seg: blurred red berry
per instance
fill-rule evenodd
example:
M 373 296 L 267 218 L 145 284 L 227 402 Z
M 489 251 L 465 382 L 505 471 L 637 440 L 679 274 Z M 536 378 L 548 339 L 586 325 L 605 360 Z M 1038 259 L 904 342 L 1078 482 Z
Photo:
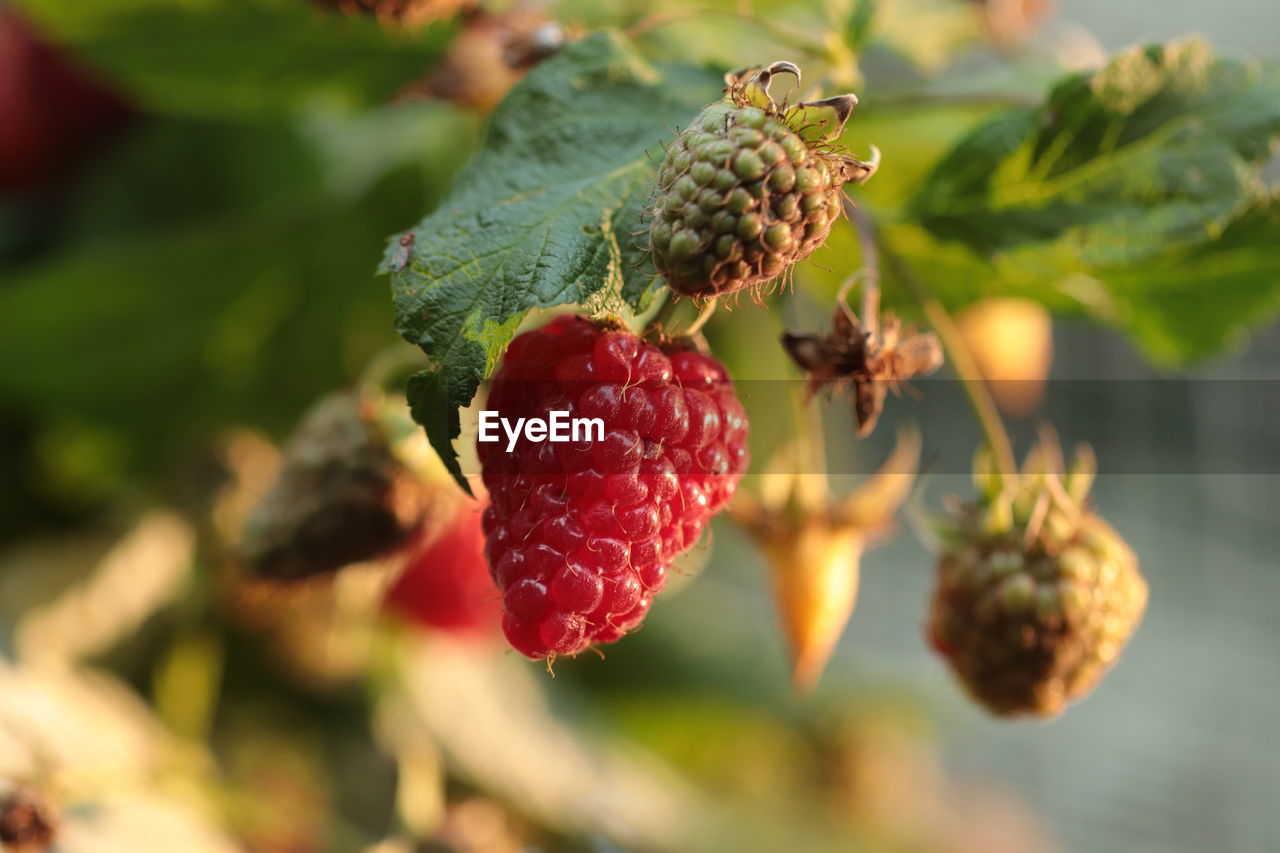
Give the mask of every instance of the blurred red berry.
M 453 516 L 439 534 L 411 553 L 410 561 L 387 595 L 387 605 L 420 625 L 453 633 L 480 635 L 497 630 L 501 616 L 500 597 L 490 577 L 484 558 L 484 538 L 481 523 L 483 504 L 468 503 L 458 507 Z
M 77 65 L 15 13 L 0 6 L 0 194 L 36 190 L 64 176 L 126 123 L 133 112 L 123 98 Z

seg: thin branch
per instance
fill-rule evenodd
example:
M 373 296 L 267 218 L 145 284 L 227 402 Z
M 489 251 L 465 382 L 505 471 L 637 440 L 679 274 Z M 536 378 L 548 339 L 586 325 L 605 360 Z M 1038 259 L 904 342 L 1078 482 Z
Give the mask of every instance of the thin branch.
M 699 315 L 695 320 L 687 329 L 682 332 L 683 336 L 691 337 L 699 333 L 714 313 L 718 303 L 718 297 L 713 297 L 706 302 Z
M 669 289 L 664 288 L 664 300 L 662 304 L 654 313 L 645 324 L 642 334 L 647 335 L 652 332 L 660 334 L 669 334 L 668 327 L 672 325 L 672 321 L 678 309 L 679 300 L 672 295 Z
M 917 303 L 938 336 L 953 370 L 958 377 L 992 451 L 996 467 L 1006 485 L 1011 485 L 1016 477 L 1017 469 L 1011 443 L 994 401 L 971 352 L 958 328 L 942 304 L 915 275 L 906 263 L 888 244 L 871 219 L 862 210 L 851 206 L 848 211 L 862 242 L 869 241 L 876 246 L 893 276 Z
M 874 234 L 869 229 L 858 226 L 859 220 L 866 218 L 847 195 L 842 198 L 845 213 L 855 225 L 855 229 L 858 237 L 863 267 L 855 275 L 862 282 L 862 325 L 870 338 L 875 339 L 879 334 L 880 276 L 880 264 L 879 253 Z

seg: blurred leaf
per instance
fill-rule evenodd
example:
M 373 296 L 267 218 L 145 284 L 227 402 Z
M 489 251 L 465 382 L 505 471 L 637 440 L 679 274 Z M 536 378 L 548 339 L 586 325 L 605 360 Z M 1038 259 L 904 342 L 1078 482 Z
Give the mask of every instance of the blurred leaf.
M 991 117 L 994 108 L 990 104 L 928 99 L 895 103 L 890 99 L 886 104 L 869 95 L 856 109 L 847 123 L 839 142 L 855 156 L 866 160 L 873 144 L 883 153 L 882 167 L 871 180 L 853 190 L 852 195 L 858 203 L 890 211 L 897 211 L 905 201 L 919 192 L 931 165 L 947 152 L 948 148 Z M 842 278 L 846 273 L 842 271 L 837 274 Z
M 1244 337 L 1250 326 L 1274 319 L 1280 312 L 1280 202 L 1254 210 L 1231 225 L 1218 242 L 1179 248 L 1140 266 L 1101 270 L 1098 274 L 1117 303 L 1118 320 L 1129 328 L 1146 352 L 1160 361 L 1172 363 L 1185 362 L 1215 354 Z
M 1075 74 L 1058 84 L 1043 108 L 1014 108 L 988 121 L 957 143 L 935 168 L 909 208 L 935 236 L 962 243 L 976 254 L 908 232 L 897 246 L 950 304 L 964 304 L 959 293 L 1033 295 L 1054 309 L 1074 308 L 1127 329 L 1151 357 L 1166 362 L 1186 361 L 1218 351 L 1253 323 L 1273 315 L 1280 300 L 1280 239 L 1276 204 L 1259 171 L 1280 133 L 1280 71 L 1214 58 L 1203 42 L 1186 41 L 1128 51 L 1096 74 Z
M 845 44 L 851 49 L 859 51 L 872 32 L 872 27 L 876 17 L 879 6 L 879 0 L 854 0 L 853 7 L 849 11 L 844 21 L 843 34 Z
M 942 70 L 961 49 L 977 40 L 979 35 L 978 20 L 969 5 L 955 0 L 884 0 L 879 3 L 874 18 L 875 40 L 899 55 L 921 72 L 931 74 Z
M 121 143 L 110 149 L 77 189 L 76 205 L 65 227 L 68 238 L 102 239 L 108 235 L 152 227 L 171 227 L 176 222 L 230 214 L 251 215 L 281 204 L 281 200 L 314 194 L 324 178 L 316 151 L 300 131 L 285 121 L 229 122 L 183 117 L 155 117 L 140 123 Z
M 436 369 L 411 379 L 408 393 L 416 421 L 424 425 L 435 449 L 461 483 L 459 465 L 450 441 L 460 433 L 459 407 L 469 404 L 481 380 L 488 375 L 525 314 L 532 308 L 581 303 L 595 310 L 645 306 L 652 293 L 652 275 L 637 268 L 643 258 L 633 242 L 654 168 L 650 158 L 673 128 L 689 121 L 705 103 L 715 99 L 723 83 L 711 73 L 680 66 L 654 68 L 618 34 L 600 32 L 576 44 L 534 69 L 497 109 L 481 150 L 460 176 L 451 197 L 413 230 L 414 243 L 407 248 L 394 236 L 381 269 L 392 273 L 398 331 L 433 359 Z
M 77 189 L 73 214 L 63 227 L 65 239 L 96 238 L 153 226 L 170 227 L 176 222 L 231 214 L 258 215 L 322 194 L 355 202 L 392 169 L 417 167 L 429 181 L 430 204 L 448 187 L 475 136 L 475 118 L 449 105 L 425 100 L 377 106 L 356 112 L 317 108 L 296 117 L 228 121 L 178 116 L 150 117 L 109 150 Z
M 351 377 L 370 354 L 389 340 L 384 292 L 369 274 L 368 261 L 393 223 L 422 208 L 423 197 L 417 172 L 393 173 L 355 203 L 315 199 L 243 215 L 150 231 L 127 240 L 87 244 L 46 264 L 11 275 L 0 290 L 0 312 L 6 319 L 6 334 L 0 337 L 0 395 L 47 418 L 89 419 L 118 430 L 135 454 L 157 465 L 164 461 L 164 452 L 189 439 L 192 432 L 235 421 L 282 429 L 316 396 Z
M 59 42 L 116 81 L 148 110 L 198 116 L 269 115 L 292 110 L 320 97 L 354 106 L 383 101 L 401 87 L 423 75 L 442 55 L 452 28 L 445 23 L 415 30 L 391 30 L 368 16 L 350 17 L 319 10 L 304 0 L 212 0 L 178 4 L 156 0 L 96 0 L 91 4 L 72 0 L 21 0 L 20 6 Z
M 383 105 L 353 113 L 329 109 L 317 109 L 305 115 L 299 123 L 302 133 L 311 143 L 321 163 L 325 186 L 349 198 L 363 194 L 390 169 L 408 165 L 419 166 L 431 182 L 432 197 L 427 202 L 434 205 L 449 187 L 476 143 L 480 123 L 478 114 L 444 101 L 421 99 Z
M 936 167 L 911 207 L 927 227 L 939 235 L 960 240 L 983 252 L 1063 240 L 1086 265 L 1132 264 L 1163 252 L 1172 244 L 1188 245 L 1213 240 L 1266 192 L 1257 172 L 1273 138 L 1280 136 L 1280 73 L 1233 61 L 1215 60 L 1208 46 L 1197 40 L 1130 50 L 1097 73 L 1071 75 L 1055 87 L 1043 108 L 1016 108 L 987 122 L 958 144 Z

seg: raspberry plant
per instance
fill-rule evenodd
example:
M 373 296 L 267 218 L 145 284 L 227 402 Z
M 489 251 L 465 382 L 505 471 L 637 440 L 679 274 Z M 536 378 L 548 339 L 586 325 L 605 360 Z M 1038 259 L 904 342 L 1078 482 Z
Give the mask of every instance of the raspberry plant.
M 1280 213 L 1276 190 L 1280 79 L 1274 66 L 1217 56 L 1199 40 L 1144 46 L 1065 74 L 1058 29 L 1007 61 L 1044 1 L 731 0 L 614 4 L 492 0 L 16 0 L 0 7 L 0 422 L 7 452 L 0 475 L 0 849 L 224 850 L 828 850 L 1041 849 L 1047 842 L 985 779 L 948 781 L 931 738 L 904 706 L 938 702 L 974 751 L 1002 739 L 1014 753 L 993 762 L 1058 821 L 1072 849 L 1164 840 L 1259 839 L 1251 745 L 1267 738 L 1266 646 L 1246 624 L 1209 636 L 1252 592 L 1259 537 L 1245 535 L 1254 481 L 1212 486 L 1184 530 L 1137 523 L 1149 504 L 1117 502 L 1120 436 L 1078 427 L 1103 413 L 1069 411 L 1057 424 L 1073 440 L 1104 437 L 1096 490 L 1087 453 L 1065 466 L 1050 434 L 1033 446 L 1029 420 L 1064 403 L 1046 377 L 1053 346 L 1078 351 L 1078 334 L 1050 320 L 1095 321 L 1167 368 L 1221 352 L 1280 306 Z M 479 408 L 525 423 L 556 415 L 600 421 L 600 435 L 549 444 L 531 430 L 478 442 Z M 1010 737 L 945 705 L 1006 719 L 1054 717 L 1094 693 L 1064 737 Z M 919 702 L 848 682 L 895 665 L 899 655 L 927 662 L 889 675 Z M 1143 796 L 1066 796 L 1073 785 L 1139 781 Z M 1218 658 L 1185 703 L 1167 673 Z M 1115 430 L 1192 435 L 1149 410 Z M 795 687 L 828 695 L 784 707 L 775 693 L 787 665 Z M 382 243 L 397 328 L 387 322 L 386 287 L 366 286 Z M 1231 556 L 1227 583 L 1192 564 L 1215 552 Z M 1169 771 L 1214 769 L 1198 785 L 1169 784 Z M 950 499 L 934 492 L 954 472 L 975 476 Z M 1176 803 L 1186 828 L 1156 807 Z
M 881 154 L 850 120 L 857 95 L 808 100 L 775 92 L 778 76 L 801 78 L 792 62 L 750 65 L 719 80 L 705 69 L 651 59 L 619 33 L 597 33 L 570 44 L 531 72 L 494 112 L 484 145 L 442 205 L 414 228 L 392 238 L 381 269 L 391 275 L 399 331 L 431 360 L 408 384 L 412 412 L 455 477 L 466 488 L 454 443 L 482 380 L 494 375 L 486 406 L 525 416 L 596 408 L 604 417 L 607 435 L 600 445 L 556 452 L 550 444 L 479 445 L 480 464 L 492 504 L 484 515 L 490 571 L 503 593 L 506 636 L 526 656 L 548 658 L 616 640 L 639 625 L 674 555 L 694 544 L 710 516 L 727 503 L 746 464 L 746 419 L 717 360 L 671 341 L 683 296 L 706 308 L 687 336 L 706 323 L 717 297 L 746 289 L 768 311 L 767 284 L 812 288 L 823 276 L 803 264 L 836 230 L 856 234 L 858 264 L 835 252 L 821 257 L 843 279 L 831 332 L 791 331 L 776 352 L 806 371 L 810 389 L 852 396 L 861 436 L 871 433 L 884 406 L 912 379 L 948 363 L 967 388 L 999 480 L 1014 483 L 1011 442 L 944 299 L 948 273 L 928 258 L 918 269 L 905 246 L 952 241 L 974 251 L 955 260 L 966 276 L 999 281 L 1023 294 L 1038 292 L 1030 276 L 1093 276 L 1112 304 L 1199 297 L 1132 281 L 1154 269 L 1201 270 L 1209 278 L 1227 275 L 1218 255 L 1251 247 L 1278 219 L 1257 172 L 1280 127 L 1274 74 L 1214 58 L 1200 42 L 1184 42 L 1130 51 L 1099 72 L 1068 75 L 1041 106 L 1019 106 L 995 115 L 955 143 L 912 195 L 857 208 L 848 190 L 876 172 Z M 996 533 L 973 526 L 990 511 L 965 510 L 966 545 L 948 547 L 941 558 L 931 637 L 976 698 L 996 712 L 1051 714 L 1091 688 L 1141 614 L 1146 587 L 1120 539 L 1081 501 L 1041 506 L 1054 474 L 987 499 L 1022 513 Z M 813 683 L 852 609 L 861 551 L 884 531 L 900 496 L 882 500 L 880 512 L 848 513 L 828 494 L 802 489 L 788 496 L 741 497 L 739 517 L 769 555 L 800 682 Z M 1229 330 L 1208 319 L 1193 343 L 1151 313 L 1126 313 L 1137 340 L 1155 355 L 1188 354 Z M 560 306 L 581 311 L 511 340 L 531 311 Z M 659 401 L 691 394 L 689 382 L 713 383 L 704 412 Z M 822 455 L 809 440 L 795 465 L 823 467 Z M 808 400 L 796 428 L 813 429 L 821 402 Z M 1086 561 L 1098 587 L 1079 587 L 1071 572 Z M 1095 595 L 1099 612 L 1078 612 L 1075 601 Z M 856 315 L 844 299 L 859 286 L 863 305 Z M 933 329 L 916 333 L 898 315 L 920 319 Z M 1017 593 L 1019 611 L 991 610 Z M 1061 308 L 1059 296 L 1041 287 L 1045 304 Z M 1098 172 L 1103 157 L 1125 164 Z M 721 313 L 712 328 L 735 322 Z

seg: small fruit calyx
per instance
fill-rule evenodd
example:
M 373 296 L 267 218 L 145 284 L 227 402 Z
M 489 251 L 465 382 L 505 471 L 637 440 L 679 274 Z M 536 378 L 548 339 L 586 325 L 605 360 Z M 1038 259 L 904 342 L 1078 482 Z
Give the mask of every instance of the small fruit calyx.
M 808 256 L 825 242 L 833 222 L 841 215 L 843 184 L 868 180 L 878 166 L 879 154 L 874 148 L 870 163 L 848 157 L 836 142 L 858 98 L 851 94 L 797 104 L 775 102 L 769 88 L 778 74 L 800 75 L 800 68 L 789 62 L 776 62 L 768 66 L 743 69 L 726 75 L 725 99 L 707 106 L 687 129 L 666 145 L 651 207 L 650 248 L 656 268 L 676 294 L 707 299 L 782 278 L 795 262 Z
M 793 684 L 802 691 L 814 688 L 855 608 L 860 579 L 860 558 L 869 544 L 891 528 L 893 515 L 912 489 L 920 448 L 919 434 L 913 430 L 900 433 L 896 448 L 877 473 L 846 496 L 837 499 L 831 495 L 824 469 L 800 470 L 800 461 L 805 455 L 797 443 L 778 453 L 765 473 L 759 499 L 741 491 L 729 510 L 762 549 L 771 572 L 779 614 L 791 653 Z
M 878 306 L 873 299 L 864 309 L 865 317 L 861 319 L 847 306 L 843 290 L 838 298 L 830 332 L 824 334 L 785 332 L 782 337 L 783 347 L 791 358 L 806 374 L 810 395 L 825 389 L 849 392 L 853 400 L 858 437 L 865 437 L 873 431 L 884 405 L 887 390 L 897 391 L 904 382 L 915 376 L 926 375 L 936 371 L 943 364 L 943 352 L 937 337 L 931 332 L 915 332 L 912 328 L 903 329 L 898 318 L 889 312 L 880 319 Z
M 929 624 L 929 639 L 970 693 L 983 706 L 999 716 L 1055 716 L 1070 702 L 1089 693 L 1113 664 L 1142 617 L 1149 592 L 1135 556 L 1119 534 L 1089 508 L 1087 500 L 1097 467 L 1088 446 L 1078 448 L 1070 470 L 1064 473 L 1062 455 L 1056 437 L 1047 429 L 1017 475 L 1001 476 L 986 453 L 980 453 L 973 469 L 980 496 L 973 503 L 953 505 L 951 515 L 937 526 L 943 542 Z

